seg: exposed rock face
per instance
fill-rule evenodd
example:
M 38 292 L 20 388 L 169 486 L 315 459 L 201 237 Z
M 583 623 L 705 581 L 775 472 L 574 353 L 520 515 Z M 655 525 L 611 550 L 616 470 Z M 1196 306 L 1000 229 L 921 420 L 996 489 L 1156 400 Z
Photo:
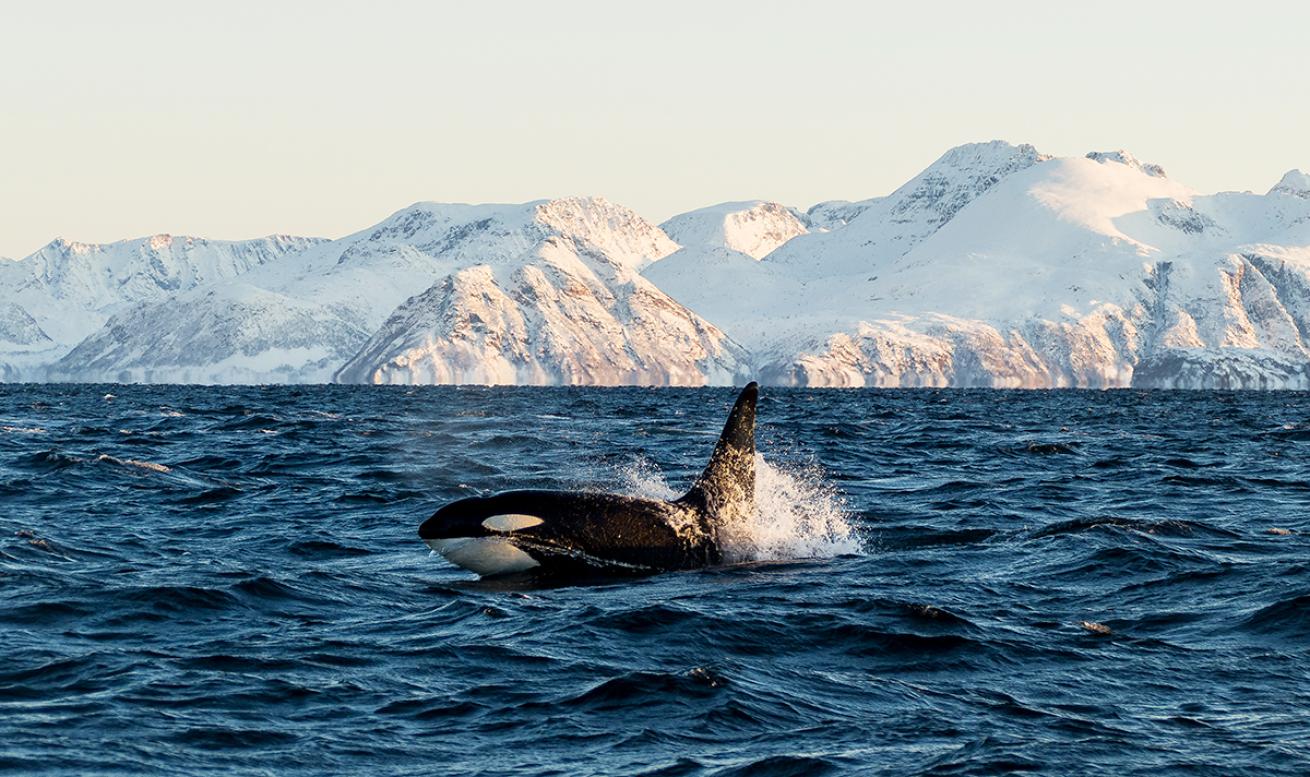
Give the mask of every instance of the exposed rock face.
M 336 377 L 339 382 L 567 385 L 699 385 L 731 382 L 743 369 L 744 354 L 714 327 L 690 313 L 639 276 L 606 283 L 596 274 L 578 271 L 548 260 L 515 268 L 501 284 L 490 266 L 480 265 L 457 272 L 402 305 Z M 549 244 L 542 253 L 568 249 Z
M 1155 177 L 1166 177 L 1165 170 L 1160 165 L 1142 162 L 1125 150 L 1120 149 L 1115 151 L 1101 152 L 1089 152 L 1085 157 L 1091 160 L 1103 163 L 1114 162 L 1128 166 L 1140 171 L 1144 174 Z
M 50 339 L 25 309 L 13 302 L 0 301 L 0 348 L 43 346 L 52 343 Z
M 1261 351 L 1242 352 L 1229 349 L 1221 354 L 1210 351 L 1180 351 L 1162 350 L 1148 356 L 1137 365 L 1133 386 L 1141 388 L 1172 389 L 1266 390 L 1275 389 L 1310 390 L 1310 368 L 1306 363 L 1292 364 Z
M 830 231 L 843 227 L 870 207 L 878 198 L 870 200 L 855 202 L 840 200 L 826 201 L 811 206 L 805 213 L 804 221 L 811 230 L 820 231 Z
M 1155 388 L 1268 388 L 1310 389 L 1310 269 L 1309 254 L 1298 259 L 1249 253 L 1229 255 L 1217 263 L 1218 281 L 1207 294 L 1191 296 L 1176 293 L 1165 283 L 1154 300 L 1158 316 L 1156 337 L 1141 354 L 1132 381 L 1133 386 Z
M 1010 328 L 984 322 L 937 317 L 917 330 L 901 324 L 858 324 L 854 332 L 835 334 L 798 357 L 785 358 L 763 366 L 763 373 L 772 384 L 857 387 L 985 387 L 989 388 L 1062 387 L 1106 388 L 1130 385 L 1133 369 L 1130 356 L 1135 329 L 1117 310 L 1077 324 L 1036 321 Z

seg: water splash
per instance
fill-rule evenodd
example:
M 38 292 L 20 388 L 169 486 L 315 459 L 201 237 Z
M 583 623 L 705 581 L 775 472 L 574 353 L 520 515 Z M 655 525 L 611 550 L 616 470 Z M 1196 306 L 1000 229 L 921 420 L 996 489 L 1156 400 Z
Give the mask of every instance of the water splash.
M 837 489 L 826 481 L 820 468 L 799 466 L 783 467 L 772 465 L 757 453 L 756 460 L 756 513 L 748 522 L 720 527 L 720 541 L 727 559 L 734 562 L 810 558 L 824 558 L 861 552 L 862 544 L 852 522 L 844 499 Z
M 622 485 L 622 491 L 643 498 L 670 501 L 682 495 L 670 485 L 657 465 L 644 457 L 639 456 L 617 469 L 617 474 Z
M 861 552 L 863 547 L 841 494 L 825 480 L 819 467 L 774 466 L 757 453 L 756 458 L 755 515 L 719 527 L 719 542 L 727 562 L 732 563 L 830 557 Z M 657 466 L 645 458 L 639 458 L 618 470 L 624 491 L 646 498 L 669 500 L 681 494 L 670 486 Z

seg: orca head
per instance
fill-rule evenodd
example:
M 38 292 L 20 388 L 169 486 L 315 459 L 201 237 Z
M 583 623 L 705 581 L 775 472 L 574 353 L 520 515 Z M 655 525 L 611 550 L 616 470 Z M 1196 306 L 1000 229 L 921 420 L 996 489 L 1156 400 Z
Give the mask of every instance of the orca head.
M 506 513 L 494 498 L 470 497 L 443 506 L 419 527 L 419 535 L 429 547 L 453 563 L 485 577 L 523 572 L 540 566 L 540 562 L 514 542 L 512 533 L 540 525 L 544 522 L 541 517 L 520 513 Z

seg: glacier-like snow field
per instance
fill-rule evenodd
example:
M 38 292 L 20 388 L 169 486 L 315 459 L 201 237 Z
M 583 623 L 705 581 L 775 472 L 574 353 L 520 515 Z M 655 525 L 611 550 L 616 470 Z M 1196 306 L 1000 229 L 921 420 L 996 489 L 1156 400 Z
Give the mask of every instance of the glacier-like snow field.
M 0 771 L 16 774 L 354 774 L 678 775 L 921 774 L 1306 775 L 1310 759 L 1310 394 L 1293 393 L 765 389 L 760 403 L 761 509 L 755 526 L 730 540 L 734 566 L 603 584 L 546 588 L 480 582 L 426 551 L 415 527 L 445 500 L 514 487 L 593 487 L 663 496 L 681 490 L 703 465 L 735 392 L 725 389 L 575 389 L 316 386 L 256 388 L 2 385 L 0 405 Z

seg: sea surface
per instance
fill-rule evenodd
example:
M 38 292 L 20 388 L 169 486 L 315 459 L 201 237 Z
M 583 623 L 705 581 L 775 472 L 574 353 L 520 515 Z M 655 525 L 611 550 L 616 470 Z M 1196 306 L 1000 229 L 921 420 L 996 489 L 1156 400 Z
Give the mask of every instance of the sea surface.
M 732 538 L 732 566 L 604 583 L 549 587 L 481 581 L 430 553 L 416 537 L 417 524 L 446 500 L 518 487 L 599 488 L 653 495 L 675 495 L 702 469 L 735 394 L 732 390 L 299 387 L 240 388 L 0 385 L 0 772 L 19 774 L 312 774 L 717 775 L 912 774 L 1307 775 L 1310 764 L 1310 394 L 1287 393 L 764 390 L 760 401 L 761 501 L 758 525 Z

